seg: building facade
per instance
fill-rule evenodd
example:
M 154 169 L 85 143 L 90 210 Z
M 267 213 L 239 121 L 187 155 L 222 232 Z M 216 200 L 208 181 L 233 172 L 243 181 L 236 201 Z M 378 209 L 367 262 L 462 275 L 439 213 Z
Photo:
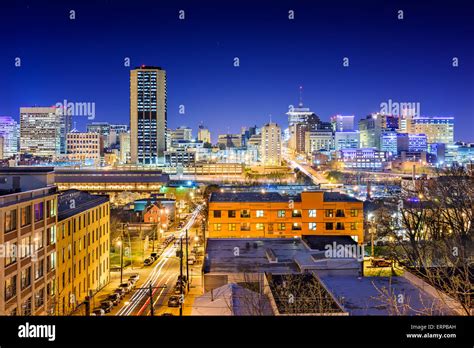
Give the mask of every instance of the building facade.
M 30 154 L 35 156 L 48 157 L 54 157 L 60 154 L 61 146 L 61 113 L 59 108 L 53 107 L 22 107 L 20 110 L 20 152 L 23 154 Z
M 100 165 L 101 156 L 103 153 L 103 141 L 101 135 L 98 133 L 92 133 L 73 131 L 67 134 L 67 152 L 68 158 L 72 161 L 76 161 L 85 162 L 89 161 L 94 163 L 96 165 Z
M 333 192 L 314 191 L 316 192 L 304 192 L 295 196 L 282 195 L 274 192 L 261 193 L 253 192 L 221 193 L 217 192 L 212 194 L 209 202 L 208 233 L 208 238 L 275 238 L 280 237 L 284 238 L 299 237 L 303 235 L 339 235 L 350 236 L 359 243 L 363 243 L 363 202 L 357 200 L 348 196 Z
M 3 150 L 3 155 L 1 159 L 10 158 L 18 154 L 18 140 L 19 136 L 18 131 L 18 125 L 16 121 L 12 117 L 8 116 L 0 116 L 0 136 L 4 139 Z
M 150 165 L 164 163 L 164 153 L 166 149 L 167 118 L 166 71 L 158 67 L 143 66 L 138 68 L 131 70 L 130 75 L 130 143 L 131 163 L 136 164 Z
M 269 123 L 261 128 L 261 150 L 260 155 L 262 164 L 266 166 L 281 166 L 281 130 L 279 126 L 275 123 Z
M 20 315 L 25 316 L 54 314 L 56 306 L 56 282 L 55 277 L 57 265 L 56 260 L 56 242 L 57 202 L 58 192 L 54 184 L 54 177 L 53 168 L 36 168 L 29 170 L 21 168 L 8 168 L 2 170 L 1 174 L 6 180 L 0 184 L 0 242 L 6 255 L 0 259 L 0 315 Z
M 110 264 L 109 257 L 110 235 L 110 209 L 108 196 L 95 195 L 75 190 L 70 190 L 62 193 L 58 200 L 57 256 L 57 315 L 69 315 L 80 305 L 84 303 L 87 296 L 91 297 L 99 290 L 109 282 L 109 274 Z

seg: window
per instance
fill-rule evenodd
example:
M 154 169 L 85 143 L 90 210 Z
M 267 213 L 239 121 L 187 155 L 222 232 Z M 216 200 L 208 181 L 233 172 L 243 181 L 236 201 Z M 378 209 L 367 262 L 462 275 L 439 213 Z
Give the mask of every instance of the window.
M 308 210 L 308 217 L 315 218 L 316 216 L 316 210 L 314 209 L 310 209 L 312 210 Z
M 312 222 L 308 224 L 309 231 L 310 230 L 314 230 L 312 231 L 316 230 L 316 223 L 314 222 Z
M 17 258 L 17 243 L 7 243 L 9 242 L 5 243 L 5 267 L 6 267 L 16 262 Z
M 301 210 L 293 210 L 292 213 L 292 217 L 301 217 Z
M 292 225 L 292 229 L 293 231 L 296 230 L 301 230 L 301 225 L 297 223 L 293 223 Z
M 16 288 L 17 276 L 15 275 L 11 277 L 6 279 L 5 282 L 5 301 L 9 300 L 10 299 L 16 295 Z
M 30 286 L 31 284 L 31 266 L 21 271 L 20 284 L 21 282 L 21 289 L 23 290 Z
M 264 217 L 264 211 L 262 210 L 257 210 L 256 212 L 256 216 L 257 218 Z
M 23 227 L 27 225 L 31 224 L 31 206 L 27 206 L 20 209 L 20 226 Z
M 330 218 L 334 217 L 334 213 L 332 209 L 326 209 L 325 212 L 325 217 L 332 217 Z
M 9 232 L 15 230 L 17 226 L 16 227 L 17 219 L 17 212 L 15 208 L 14 210 L 12 210 L 5 212 L 5 227 L 4 225 L 5 232 Z
M 38 232 L 34 235 L 34 239 L 33 247 L 35 252 L 40 249 L 43 248 L 44 244 L 43 237 L 43 232 Z
M 337 222 L 336 225 L 336 230 L 343 230 L 345 229 L 344 225 L 345 224 L 341 222 Z
M 22 305 L 22 315 L 25 316 L 31 316 L 32 312 L 32 304 L 31 297 L 29 297 Z
M 284 223 L 279 223 L 278 226 L 278 230 L 281 231 L 285 231 L 286 229 L 286 224 Z
M 345 214 L 343 209 L 337 209 L 336 212 L 336 217 L 345 217 Z
M 56 267 L 56 253 L 54 252 L 52 253 L 48 256 L 49 260 L 49 270 L 54 270 Z
M 221 225 L 220 223 L 216 223 L 215 225 L 214 223 L 214 231 L 221 231 Z
M 242 223 L 241 226 L 241 231 L 250 231 L 250 224 L 248 223 Z
M 256 226 L 256 230 L 261 231 L 265 230 L 264 229 L 264 224 L 262 223 L 257 223 Z
M 350 229 L 353 230 L 357 230 L 357 223 L 351 223 L 350 225 Z
M 228 213 L 228 217 L 231 218 L 236 218 L 236 210 L 229 210 Z
M 47 212 L 46 210 L 47 216 L 47 218 L 56 216 L 56 203 L 54 199 L 47 201 L 47 208 L 46 206 Z
M 213 217 L 216 218 L 221 218 L 221 211 L 219 210 L 214 210 L 213 213 Z
M 241 210 L 241 218 L 249 218 L 250 216 L 250 211 L 247 209 L 243 209 L 245 210 Z
M 232 223 L 228 225 L 229 232 L 230 231 L 236 231 L 236 224 L 234 223 Z
M 48 243 L 48 245 L 52 245 L 56 243 L 56 226 L 54 225 L 47 229 Z
M 330 223 L 326 223 L 326 230 L 333 230 L 333 224 L 331 221 Z
M 286 215 L 286 211 L 284 210 L 278 210 L 277 215 L 278 218 L 284 218 Z
M 357 217 L 358 215 L 358 210 L 356 209 L 351 209 L 350 212 L 350 217 Z
M 39 203 L 34 204 L 34 210 L 35 222 L 42 221 L 44 217 L 44 206 L 43 202 L 39 202 Z
M 31 254 L 31 237 L 26 237 L 22 239 L 21 238 L 20 247 L 20 252 L 21 258 L 25 258 L 30 256 Z
M 43 306 L 44 302 L 44 288 L 41 288 L 35 295 L 35 307 L 36 309 L 42 306 Z
M 42 277 L 44 273 L 44 258 L 36 263 L 34 267 L 35 271 L 35 280 L 36 280 Z

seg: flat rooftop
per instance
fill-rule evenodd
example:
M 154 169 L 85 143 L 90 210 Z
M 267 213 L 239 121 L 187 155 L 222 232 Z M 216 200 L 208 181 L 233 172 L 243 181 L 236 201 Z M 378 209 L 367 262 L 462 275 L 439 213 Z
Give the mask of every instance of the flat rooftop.
M 324 275 L 320 274 L 316 271 L 322 281 L 348 312 L 352 315 L 394 315 L 393 310 L 378 290 L 386 289 L 397 295 L 403 295 L 406 305 L 401 309 L 405 311 L 406 315 L 420 315 L 423 309 L 432 308 L 434 309 L 433 315 L 445 315 L 450 314 L 449 309 L 439 300 L 419 289 L 403 277 L 384 277 L 358 277 L 342 275 Z
M 109 196 L 105 195 L 96 195 L 90 194 L 86 192 L 77 190 L 69 190 L 61 192 L 58 198 L 58 220 L 60 221 L 68 218 L 74 215 L 95 207 L 105 203 L 109 201 Z M 74 208 L 71 208 L 71 200 L 74 200 Z
M 164 173 L 160 170 L 101 170 L 79 169 L 55 169 L 55 179 L 56 183 L 110 183 L 114 182 L 125 183 L 134 183 L 138 182 L 149 183 L 158 182 L 167 183 L 169 180 L 169 175 Z
M 327 259 L 325 256 L 325 251 L 315 250 L 311 249 L 308 245 L 299 238 L 208 238 L 206 248 L 206 258 L 204 262 L 204 273 L 219 273 L 224 274 L 248 272 L 249 273 L 297 273 L 308 270 L 322 269 L 347 270 L 360 270 L 360 265 L 355 258 L 339 258 Z M 334 242 L 326 238 L 327 244 L 331 244 Z

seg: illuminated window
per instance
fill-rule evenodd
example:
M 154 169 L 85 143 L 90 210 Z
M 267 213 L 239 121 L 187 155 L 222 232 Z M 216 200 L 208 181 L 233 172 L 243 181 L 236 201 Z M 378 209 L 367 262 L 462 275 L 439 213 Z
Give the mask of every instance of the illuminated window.
M 229 210 L 228 213 L 228 217 L 231 218 L 236 218 L 236 210 Z
M 357 217 L 358 215 L 358 210 L 356 209 L 351 209 L 350 212 L 350 216 L 353 217 Z
M 301 217 L 301 210 L 296 210 L 296 209 L 292 211 L 292 217 Z
M 311 230 L 316 230 L 316 223 L 314 222 L 312 222 L 308 224 L 308 229 Z
M 234 223 L 230 224 L 228 226 L 229 231 L 236 231 L 236 224 Z
M 256 226 L 256 230 L 261 231 L 265 230 L 264 229 L 264 224 L 262 223 L 257 223 Z
M 286 211 L 284 210 L 278 210 L 277 214 L 278 218 L 284 218 L 286 215 Z
M 284 223 L 279 223 L 278 226 L 278 230 L 282 231 L 286 230 L 286 224 Z
M 256 212 L 256 216 L 257 218 L 264 217 L 264 211 L 262 210 L 257 210 Z
M 312 210 L 308 210 L 308 217 L 314 217 L 312 218 L 316 217 L 316 210 L 314 209 L 310 209 Z
M 214 231 L 221 231 L 221 224 L 219 223 L 215 224 L 214 225 Z
M 334 213 L 332 209 L 326 209 L 325 212 L 325 217 L 332 217 L 330 218 L 334 217 Z

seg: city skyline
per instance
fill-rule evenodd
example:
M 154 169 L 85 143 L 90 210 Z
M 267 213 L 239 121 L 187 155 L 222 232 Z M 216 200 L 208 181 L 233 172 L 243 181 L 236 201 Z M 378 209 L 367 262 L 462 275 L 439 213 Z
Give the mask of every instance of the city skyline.
M 214 142 L 219 134 L 238 132 L 241 126 L 262 125 L 272 120 L 285 128 L 288 105 L 298 105 L 299 87 L 303 85 L 303 103 L 325 121 L 335 114 L 354 115 L 356 121 L 381 109 L 381 103 L 392 101 L 397 103 L 418 102 L 423 116 L 452 116 L 456 118 L 455 140 L 472 141 L 473 91 L 473 69 L 468 62 L 472 60 L 473 50 L 467 43 L 473 24 L 458 19 L 469 15 L 467 8 L 456 10 L 455 6 L 444 9 L 428 8 L 421 3 L 387 7 L 366 1 L 356 6 L 337 7 L 333 5 L 295 3 L 293 9 L 280 5 L 270 7 L 242 2 L 230 13 L 225 5 L 216 5 L 215 10 L 204 10 L 189 2 L 176 5 L 164 3 L 152 24 L 148 22 L 149 15 L 134 16 L 141 6 L 119 2 L 110 10 L 113 16 L 108 16 L 107 2 L 103 1 L 89 8 L 87 4 L 56 5 L 47 8 L 33 4 L 7 5 L 7 20 L 0 25 L 7 34 L 9 21 L 26 15 L 37 32 L 32 33 L 28 28 L 19 28 L 12 37 L 4 37 L 6 53 L 0 60 L 5 79 L 0 91 L 0 114 L 19 120 L 19 108 L 30 105 L 47 106 L 65 100 L 96 104 L 95 122 L 129 123 L 129 71 L 140 65 L 162 66 L 168 73 L 168 113 L 169 129 L 184 125 L 191 127 L 197 136 L 197 127 L 201 122 L 210 129 Z M 144 27 L 158 33 L 159 38 L 151 38 L 148 33 L 137 39 L 136 23 L 141 18 Z M 127 30 L 113 19 L 130 12 Z M 67 45 L 73 39 L 72 50 L 48 50 L 51 44 Z M 78 116 L 72 120 L 83 130 L 90 119 Z M 389 40 L 373 28 L 381 25 L 391 35 Z M 441 17 L 447 24 L 441 33 L 434 22 Z M 367 23 L 364 16 L 375 11 L 381 15 Z M 397 19 L 397 8 L 404 8 L 404 20 Z M 69 9 L 75 7 L 75 19 L 69 19 Z M 452 67 L 452 57 L 459 58 L 459 66 Z M 181 7 L 185 11 L 183 20 L 178 18 Z M 21 58 L 21 66 L 15 67 L 15 58 Z M 344 57 L 349 58 L 349 66 L 343 67 Z M 295 19 L 289 20 L 289 10 L 293 10 Z M 147 46 L 148 39 L 161 44 Z M 98 36 L 99 40 L 89 41 L 90 35 Z M 123 66 L 126 58 L 130 58 L 130 66 Z M 213 29 L 217 24 L 221 30 L 216 34 Z M 239 58 L 239 67 L 234 66 L 235 58 Z M 326 30 L 331 30 L 331 36 L 323 35 Z M 60 73 L 50 74 L 52 67 Z M 35 22 L 49 17 L 51 21 Z M 337 24 L 327 18 L 338 18 Z M 42 38 L 53 29 L 55 33 Z M 353 44 L 358 37 L 361 45 Z M 29 45 L 26 38 L 34 39 Z M 261 26 L 262 20 L 269 25 Z

